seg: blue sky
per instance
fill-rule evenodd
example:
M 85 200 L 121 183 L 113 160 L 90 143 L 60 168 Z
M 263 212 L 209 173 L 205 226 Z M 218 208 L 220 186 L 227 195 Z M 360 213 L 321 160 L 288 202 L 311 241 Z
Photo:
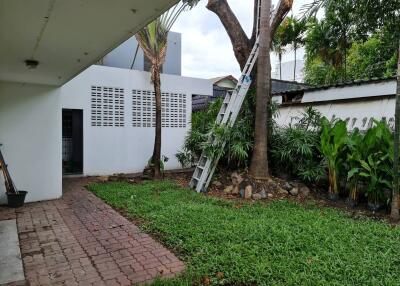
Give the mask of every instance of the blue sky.
M 240 75 L 240 70 L 233 53 L 231 43 L 218 17 L 206 8 L 207 0 L 201 0 L 193 10 L 182 13 L 172 30 L 178 32 L 182 33 L 182 75 L 195 77 L 208 78 L 231 74 L 235 76 Z M 250 34 L 252 30 L 253 10 L 253 0 L 227 0 L 242 25 L 246 33 Z M 299 1 L 294 1 L 293 13 L 297 13 L 303 4 L 309 2 L 309 0 Z M 293 52 L 288 52 L 283 58 L 283 62 L 293 60 Z M 274 68 L 278 58 L 272 53 L 271 58 L 272 70 Z M 298 53 L 299 58 L 303 56 L 303 50 Z M 278 0 L 273 0 L 274 4 Z

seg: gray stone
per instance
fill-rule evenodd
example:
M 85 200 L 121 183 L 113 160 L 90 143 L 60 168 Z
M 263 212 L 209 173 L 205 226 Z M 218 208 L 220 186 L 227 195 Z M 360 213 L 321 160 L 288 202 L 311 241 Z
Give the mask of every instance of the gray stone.
M 233 189 L 233 186 L 231 185 L 229 186 L 228 186 L 224 189 L 224 193 L 228 194 L 232 193 Z
M 300 190 L 296 187 L 294 188 L 292 188 L 289 192 L 291 195 L 296 196 L 298 195 L 299 191 Z
M 277 189 L 277 193 L 281 195 L 287 195 L 288 193 L 288 191 L 282 188 L 278 187 Z
M 261 194 L 260 193 L 256 193 L 252 195 L 252 198 L 255 200 L 261 200 L 262 198 Z
M 221 185 L 223 184 L 219 181 L 214 181 L 212 184 L 217 187 L 223 186 Z
M 4 220 L 0 222 L 0 284 L 2 285 L 6 283 L 14 282 L 18 281 L 25 280 L 24 272 L 22 262 L 17 231 L 16 220 Z
M 264 190 L 263 189 L 260 193 L 261 197 L 261 199 L 266 199 L 267 197 L 267 192 Z
M 232 183 L 234 186 L 238 185 L 243 182 L 243 177 L 241 176 L 242 175 L 236 172 L 233 172 L 231 175 L 231 179 Z
M 244 198 L 246 199 L 250 199 L 252 197 L 252 193 L 253 189 L 251 185 L 248 185 L 244 190 Z
M 299 189 L 300 194 L 306 197 L 309 195 L 310 191 L 310 189 L 306 186 L 304 186 Z
M 293 187 L 289 182 L 285 182 L 282 186 L 282 188 L 286 190 L 286 191 L 290 191 Z
M 269 198 L 273 198 L 274 197 L 272 193 L 268 193 L 267 196 Z

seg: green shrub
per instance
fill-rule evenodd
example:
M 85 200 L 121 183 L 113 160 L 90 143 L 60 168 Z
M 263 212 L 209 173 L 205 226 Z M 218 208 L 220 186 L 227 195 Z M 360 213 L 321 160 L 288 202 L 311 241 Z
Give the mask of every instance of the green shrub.
M 321 118 L 321 114 L 309 106 L 295 124 L 290 124 L 286 127 L 275 127 L 271 140 L 270 149 L 273 165 L 279 171 L 283 171 L 308 183 L 319 181 L 324 175 L 324 166 L 319 148 L 319 143 Z
M 228 166 L 243 167 L 248 165 L 248 154 L 251 152 L 253 144 L 253 119 L 249 110 L 250 109 L 248 101 L 252 99 L 250 95 L 245 101 L 236 123 L 233 127 L 225 126 L 221 126 L 214 123 L 221 106 L 223 98 L 219 98 L 210 104 L 206 110 L 193 113 L 192 116 L 191 129 L 186 137 L 183 149 L 175 155 L 182 166 L 192 165 L 196 163 L 203 150 L 210 156 L 221 156 L 221 162 Z M 210 134 L 213 134 L 215 140 L 213 143 L 209 141 Z

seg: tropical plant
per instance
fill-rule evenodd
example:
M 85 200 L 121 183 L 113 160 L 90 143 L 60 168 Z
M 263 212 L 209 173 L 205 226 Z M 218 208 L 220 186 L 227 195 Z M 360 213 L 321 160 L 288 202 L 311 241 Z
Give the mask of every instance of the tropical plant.
M 306 30 L 306 21 L 305 19 L 301 19 L 299 20 L 292 16 L 285 19 L 288 23 L 288 31 L 287 35 L 288 39 L 288 42 L 291 43 L 293 51 L 294 51 L 294 63 L 293 76 L 293 80 L 296 81 L 296 70 L 297 52 L 298 48 L 300 48 L 304 43 L 304 38 Z
M 272 51 L 276 53 L 278 55 L 279 67 L 279 79 L 282 79 L 282 56 L 287 52 L 286 48 L 288 44 L 287 39 L 287 27 L 286 18 L 281 24 L 276 31 L 272 41 Z
M 285 171 L 290 175 L 300 179 L 308 183 L 314 183 L 319 181 L 325 174 L 325 168 L 319 148 L 320 141 L 321 117 L 320 113 L 311 107 L 309 107 L 294 124 L 284 127 L 279 127 L 274 129 L 273 137 L 271 135 L 271 154 L 273 164 L 277 171 Z
M 253 134 L 254 130 L 252 125 L 253 119 L 249 110 L 249 102 L 252 98 L 248 97 L 245 101 L 236 123 L 233 127 L 221 126 L 215 124 L 215 119 L 219 111 L 223 98 L 219 98 L 210 104 L 206 110 L 196 112 L 192 114 L 191 130 L 187 135 L 182 150 L 175 155 L 182 166 L 193 165 L 197 160 L 203 150 L 210 156 L 222 156 L 221 162 L 233 166 L 239 167 L 248 165 L 248 156 L 252 149 L 253 143 Z M 215 139 L 213 144 L 207 140 L 211 133 Z
M 387 179 L 387 175 L 390 170 L 385 163 L 389 158 L 390 154 L 385 154 L 382 152 L 376 152 L 368 156 L 366 160 L 359 160 L 362 168 L 359 174 L 362 177 L 366 178 L 368 183 L 366 193 L 369 203 L 373 209 L 373 210 L 377 210 L 380 203 L 384 200 L 383 189 L 388 189 L 392 188 L 391 182 Z
M 341 81 L 375 77 L 391 76 L 396 73 L 396 67 L 398 48 L 397 43 L 400 36 L 400 19 L 399 14 L 400 4 L 398 0 L 377 1 L 363 0 L 356 1 L 350 0 L 314 0 L 309 4 L 305 5 L 306 14 L 311 17 L 313 24 L 308 27 L 306 42 L 306 52 L 305 79 L 308 84 L 323 84 Z M 324 16 L 320 21 L 315 20 L 315 12 L 324 7 Z
M 384 122 L 380 122 L 375 120 L 373 128 L 368 129 L 364 135 L 356 129 L 349 135 L 343 152 L 347 155 L 343 166 L 347 171 L 347 179 L 350 189 L 349 200 L 354 206 L 357 202 L 359 191 L 360 183 L 363 182 L 367 185 L 366 194 L 371 205 L 376 205 L 380 202 L 387 202 L 384 199 L 384 190 L 388 188 L 391 184 L 393 174 L 392 170 L 393 154 L 393 137 L 389 128 Z
M 322 120 L 321 143 L 321 151 L 325 158 L 327 165 L 328 169 L 329 187 L 329 194 L 331 199 L 337 199 L 339 193 L 338 184 L 338 175 L 339 171 L 342 161 L 342 151 L 345 145 L 347 138 L 347 133 L 346 122 L 341 120 L 334 123 L 329 122 L 325 117 Z
M 161 68 L 165 60 L 168 34 L 171 28 L 181 13 L 187 9 L 192 7 L 199 1 L 193 0 L 184 0 L 173 7 L 161 16 L 152 22 L 151 22 L 136 34 L 136 38 L 146 57 L 151 64 L 151 81 L 154 85 L 155 97 L 155 138 L 153 152 L 151 159 L 151 164 L 155 178 L 161 178 L 161 130 L 161 82 L 160 78 Z
M 347 180 L 349 184 L 350 189 L 349 196 L 349 202 L 353 207 L 357 204 L 359 193 L 359 185 L 361 168 L 360 167 L 360 160 L 364 159 L 365 151 L 363 139 L 363 136 L 357 128 L 348 136 L 347 147 L 347 157 L 345 163 L 348 171 L 347 174 Z

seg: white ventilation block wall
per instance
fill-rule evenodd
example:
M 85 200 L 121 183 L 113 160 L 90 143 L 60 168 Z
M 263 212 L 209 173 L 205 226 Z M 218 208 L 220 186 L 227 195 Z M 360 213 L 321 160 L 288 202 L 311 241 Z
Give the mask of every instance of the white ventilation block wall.
M 152 155 L 155 129 L 154 124 L 155 120 L 154 99 L 154 88 L 150 81 L 150 74 L 146 72 L 100 66 L 92 66 L 62 87 L 62 108 L 69 109 L 82 109 L 84 121 L 83 132 L 84 136 L 83 161 L 84 175 L 107 175 L 117 173 L 124 173 L 141 172 Z M 162 101 L 162 154 L 170 159 L 165 165 L 166 169 L 176 169 L 181 167 L 174 155 L 182 148 L 185 137 L 190 127 L 192 94 L 212 95 L 212 84 L 209 80 L 162 74 L 161 79 Z

